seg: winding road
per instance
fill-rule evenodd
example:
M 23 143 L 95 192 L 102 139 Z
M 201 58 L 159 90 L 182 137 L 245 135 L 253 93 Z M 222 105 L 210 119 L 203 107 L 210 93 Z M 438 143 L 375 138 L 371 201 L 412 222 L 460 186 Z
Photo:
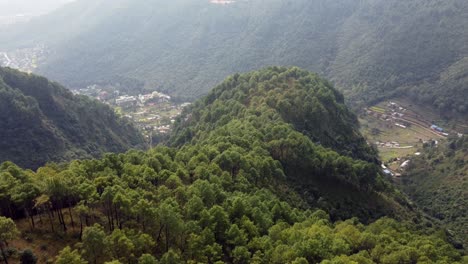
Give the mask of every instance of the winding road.
M 7 53 L 3 52 L 1 52 L 1 56 L 2 54 L 4 58 L 5 58 L 6 62 L 4 66 L 6 67 L 10 66 L 11 62 L 11 60 L 8 56 Z

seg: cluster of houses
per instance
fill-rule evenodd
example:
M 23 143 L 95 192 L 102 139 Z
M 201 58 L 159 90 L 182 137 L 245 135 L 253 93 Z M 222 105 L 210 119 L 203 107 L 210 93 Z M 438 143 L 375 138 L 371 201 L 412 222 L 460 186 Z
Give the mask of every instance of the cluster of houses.
M 375 117 L 387 122 L 391 122 L 392 123 L 396 126 L 405 129 L 410 125 L 402 119 L 405 115 L 406 109 L 400 106 L 394 102 L 388 102 L 387 106 L 389 110 L 380 109 L 380 111 L 375 110 L 371 109 L 373 108 L 367 109 L 367 114 Z
M 443 136 L 448 136 L 449 134 L 444 131 L 444 129 L 434 124 L 433 124 L 430 126 L 431 130 L 432 130 L 437 133 Z
M 120 96 L 115 99 L 115 105 L 116 105 L 123 108 L 128 108 L 137 106 L 152 105 L 152 104 L 168 102 L 171 100 L 171 96 L 167 95 L 156 91 L 149 94 L 134 96 L 124 95 Z
M 402 176 L 402 172 L 406 169 L 407 169 L 410 164 L 411 160 L 409 159 L 403 159 L 403 160 L 399 158 L 398 157 L 396 162 L 401 162 L 397 169 L 392 170 L 383 164 L 381 164 L 382 170 L 385 175 L 398 178 Z M 422 155 L 420 154 L 422 153 L 418 152 L 413 155 L 419 156 Z
M 374 143 L 376 144 L 376 146 L 388 148 L 396 148 L 400 147 L 400 144 L 399 143 L 395 141 L 387 142 L 382 142 L 378 141 Z
M 155 126 L 155 130 L 160 133 L 162 134 L 166 134 L 170 132 L 171 130 L 171 129 L 170 125 L 164 125 L 156 127 Z
M 45 45 L 39 45 L 32 48 L 17 49 L 17 50 L 10 52 L 0 52 L 0 66 L 14 68 L 18 69 L 25 72 L 30 73 L 34 71 L 38 67 L 37 62 L 47 55 L 47 50 Z
M 213 4 L 225 5 L 234 3 L 237 1 L 231 0 L 210 0 L 210 3 Z
M 169 102 L 172 98 L 168 95 L 164 94 L 160 92 L 155 91 L 151 93 L 135 96 L 124 94 L 122 94 L 119 90 L 115 90 L 114 87 L 108 85 L 106 86 L 102 86 L 97 84 L 93 84 L 88 86 L 85 88 L 78 89 L 73 91 L 74 94 L 80 94 L 89 96 L 97 99 L 102 102 L 112 105 L 118 106 L 124 108 L 129 108 L 137 106 L 153 105 L 159 103 Z

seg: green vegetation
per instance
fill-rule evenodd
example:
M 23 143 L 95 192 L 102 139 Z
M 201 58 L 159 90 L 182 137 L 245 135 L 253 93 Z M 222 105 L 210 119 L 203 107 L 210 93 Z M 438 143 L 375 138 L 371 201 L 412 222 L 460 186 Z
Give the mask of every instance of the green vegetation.
M 43 61 L 39 61 L 39 71 L 74 88 L 92 83 L 120 83 L 122 79 L 130 83 L 142 83 L 148 89 L 155 89 L 186 98 L 194 98 L 206 93 L 226 76 L 238 72 L 244 72 L 271 65 L 298 66 L 328 76 L 354 105 L 370 105 L 382 99 L 397 96 L 410 96 L 413 100 L 428 104 L 448 115 L 467 114 L 468 108 L 465 97 L 467 83 L 468 31 L 465 26 L 468 22 L 468 3 L 464 0 L 415 0 L 411 1 L 391 0 L 336 1 L 302 0 L 237 1 L 230 5 L 212 5 L 209 1 L 177 0 L 129 0 L 105 1 L 81 0 L 52 14 L 13 28 L 0 36 L 0 46 L 4 50 L 45 44 L 49 51 Z
M 446 143 L 437 145 L 433 144 L 425 144 L 423 151 L 423 155 L 412 159 L 407 172 L 403 175 L 401 188 L 411 196 L 415 203 L 427 213 L 438 219 L 448 228 L 450 233 L 454 234 L 459 247 L 463 246 L 465 250 L 468 245 L 468 239 L 467 235 L 468 225 L 467 209 L 468 183 L 468 139 L 465 137 L 458 139 L 452 139 Z
M 7 218 L 2 216 L 0 216 L 0 249 L 2 256 L 3 259 L 5 263 L 8 263 L 7 258 L 6 251 L 6 247 L 8 244 L 8 242 L 17 236 L 19 232 L 17 229 L 15 224 L 12 219 Z
M 169 147 L 160 146 L 145 152 L 133 150 L 123 154 L 107 154 L 96 160 L 79 160 L 60 165 L 48 164 L 35 172 L 21 169 L 9 161 L 0 165 L 0 214 L 30 222 L 28 228 L 22 230 L 22 236 L 30 238 L 32 234 L 46 234 L 64 247 L 55 259 L 56 263 L 348 263 L 462 263 L 465 259 L 449 244 L 442 233 L 429 229 L 419 216 L 408 208 L 405 200 L 379 175 L 374 152 L 368 148 L 357 130 L 356 119 L 343 104 L 343 97 L 328 83 L 317 76 L 297 68 L 278 68 L 274 67 L 247 74 L 231 76 L 206 97 L 198 101 L 178 119 Z M 401 217 L 399 221 L 388 218 L 376 219 L 384 215 Z M 415 217 L 409 221 L 404 219 L 406 215 Z M 330 213 L 313 208 L 323 207 Z M 363 225 L 355 216 L 357 216 L 367 223 Z
M 97 157 L 104 152 L 122 152 L 143 143 L 142 138 L 137 130 L 128 122 L 117 117 L 111 108 L 96 101 L 83 96 L 74 96 L 65 88 L 42 77 L 31 75 L 7 68 L 0 68 L 0 161 L 12 161 L 26 168 L 36 168 L 43 165 L 49 161 L 68 161 L 73 159 Z

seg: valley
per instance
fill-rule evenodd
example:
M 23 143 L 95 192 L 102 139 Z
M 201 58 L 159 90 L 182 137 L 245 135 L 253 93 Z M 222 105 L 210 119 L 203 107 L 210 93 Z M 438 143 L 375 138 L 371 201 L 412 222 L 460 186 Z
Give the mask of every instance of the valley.
M 468 185 L 468 150 L 466 142 L 468 121 L 463 119 L 453 120 L 447 120 L 428 107 L 401 98 L 383 102 L 363 110 L 360 116 L 361 130 L 371 144 L 377 147 L 382 164 L 382 169 L 387 176 L 413 200 L 416 205 L 436 223 L 447 228 L 446 232 L 452 237 L 452 243 L 460 249 L 466 250 L 468 243 L 468 237 L 466 232 Z

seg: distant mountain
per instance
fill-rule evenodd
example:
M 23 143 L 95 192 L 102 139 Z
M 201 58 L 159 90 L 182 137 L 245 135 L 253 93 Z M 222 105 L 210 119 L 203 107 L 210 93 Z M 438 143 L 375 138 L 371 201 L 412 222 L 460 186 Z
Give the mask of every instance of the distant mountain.
M 422 103 L 428 103 L 448 115 L 468 113 L 468 106 L 463 97 L 467 88 L 468 28 L 468 2 L 464 0 L 419 0 L 411 1 L 389 0 L 333 0 L 256 0 L 236 1 L 230 4 L 214 4 L 207 0 L 79 0 L 47 16 L 37 19 L 26 25 L 12 28 L 10 32 L 0 33 L 0 49 L 34 46 L 39 43 L 46 45 L 51 52 L 39 66 L 39 72 L 73 87 L 102 81 L 112 82 L 117 78 L 144 82 L 147 89 L 157 89 L 179 96 L 193 98 L 204 94 L 227 75 L 237 72 L 244 72 L 270 65 L 295 65 L 322 74 L 332 80 L 355 105 L 367 104 L 387 97 L 410 96 Z
M 83 96 L 75 96 L 65 88 L 42 77 L 28 74 L 7 68 L 0 68 L 0 162 L 11 161 L 28 168 L 36 168 L 50 161 L 65 161 L 78 158 L 86 158 L 97 157 L 104 152 L 121 152 L 144 143 L 138 131 L 128 122 L 118 117 L 111 108 L 101 103 Z

